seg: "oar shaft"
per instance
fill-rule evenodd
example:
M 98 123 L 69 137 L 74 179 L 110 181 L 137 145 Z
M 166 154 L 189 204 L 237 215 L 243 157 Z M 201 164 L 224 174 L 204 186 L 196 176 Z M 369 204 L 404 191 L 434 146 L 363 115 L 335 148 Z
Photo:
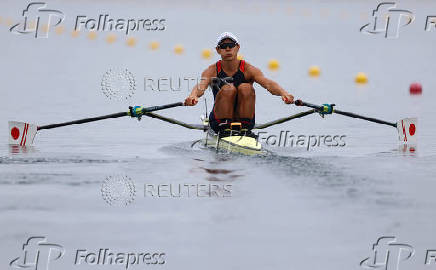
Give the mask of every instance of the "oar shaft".
M 147 107 L 143 108 L 143 113 L 151 112 L 165 109 L 174 107 L 183 106 L 184 106 L 184 103 L 182 102 L 175 102 L 177 103 L 173 103 L 165 105 L 157 106 Z
M 127 112 L 118 112 L 120 113 L 116 113 L 102 116 L 87 118 L 66 122 L 55 124 L 51 124 L 43 126 L 38 126 L 37 130 L 49 129 L 61 127 L 70 125 L 79 124 L 98 121 L 111 118 L 117 118 L 127 116 L 130 114 Z
M 310 110 L 292 115 L 287 117 L 278 119 L 273 121 L 268 122 L 263 124 L 255 125 L 254 129 L 263 129 L 274 125 L 281 124 L 288 121 L 306 116 L 314 113 L 316 111 L 312 109 Z
M 393 123 L 378 119 L 370 117 L 362 116 L 354 113 L 341 111 L 339 110 L 334 109 L 333 112 L 339 114 L 350 117 L 355 118 L 361 119 L 376 123 L 388 125 L 396 128 L 397 127 L 396 123 Z
M 355 118 L 361 119 L 376 123 L 388 125 L 396 128 L 397 127 L 396 123 L 389 122 L 382 120 L 370 117 L 368 117 L 349 112 L 340 111 L 340 110 L 333 109 L 330 113 L 332 112 L 335 113 L 350 117 Z M 325 111 L 324 108 L 325 105 L 321 106 L 305 102 L 301 100 L 297 100 L 293 103 L 297 106 L 304 106 L 312 108 L 316 110 L 321 113 Z M 334 107 L 334 104 L 331 104 L 330 107 Z
M 323 107 L 318 105 L 313 104 L 305 102 L 301 100 L 297 100 L 293 103 L 297 106 L 304 106 L 316 109 L 317 110 L 321 110 L 322 112 Z
M 130 112 L 120 112 L 118 113 L 88 118 L 81 119 L 72 121 L 55 124 L 52 124 L 38 127 L 37 130 L 48 129 L 56 128 L 70 125 L 79 124 L 98 121 L 106 119 L 123 117 L 126 116 L 130 116 Z M 176 102 L 178 103 L 173 103 L 159 106 L 155 106 L 147 107 L 142 108 L 142 113 L 146 113 L 170 108 L 174 107 L 183 106 L 184 106 L 183 102 Z

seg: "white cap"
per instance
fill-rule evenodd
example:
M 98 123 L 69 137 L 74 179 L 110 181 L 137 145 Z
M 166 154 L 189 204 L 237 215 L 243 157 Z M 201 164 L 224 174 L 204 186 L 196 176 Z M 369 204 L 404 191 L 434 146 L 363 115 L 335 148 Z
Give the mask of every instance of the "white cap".
M 234 42 L 239 44 L 238 38 L 233 34 L 230 32 L 225 32 L 221 33 L 217 39 L 217 47 L 221 42 L 222 40 L 226 39 L 230 39 L 234 41 Z

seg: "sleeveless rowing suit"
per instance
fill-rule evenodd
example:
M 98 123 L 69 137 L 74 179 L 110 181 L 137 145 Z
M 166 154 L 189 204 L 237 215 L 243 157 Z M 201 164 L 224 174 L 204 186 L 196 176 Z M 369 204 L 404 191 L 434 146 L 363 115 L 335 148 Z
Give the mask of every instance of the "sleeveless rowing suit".
M 245 68 L 245 60 L 240 60 L 239 66 L 237 72 L 232 76 L 233 80 L 233 85 L 237 88 L 240 84 L 249 82 L 246 79 L 244 74 Z M 219 124 L 227 121 L 231 121 L 231 119 L 219 119 L 215 117 L 215 109 L 214 107 L 209 116 L 209 123 L 212 129 L 217 133 L 219 128 Z M 218 93 L 225 84 L 222 80 L 216 80 L 218 81 L 213 81 L 212 86 L 212 90 L 214 97 L 214 101 Z M 240 118 L 242 126 L 251 130 L 255 124 L 255 119 L 254 114 L 252 118 Z M 230 76 L 225 73 L 222 68 L 221 59 L 216 64 L 216 71 L 217 77 L 222 79 Z M 235 105 L 236 110 L 238 96 L 236 94 Z

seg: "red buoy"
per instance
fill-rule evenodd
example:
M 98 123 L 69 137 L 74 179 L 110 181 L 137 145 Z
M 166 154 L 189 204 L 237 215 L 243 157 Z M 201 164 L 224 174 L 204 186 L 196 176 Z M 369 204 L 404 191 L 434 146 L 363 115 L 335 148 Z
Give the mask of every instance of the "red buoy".
M 409 90 L 411 95 L 418 95 L 422 94 L 422 85 L 419 83 L 415 82 L 410 85 L 410 89 Z

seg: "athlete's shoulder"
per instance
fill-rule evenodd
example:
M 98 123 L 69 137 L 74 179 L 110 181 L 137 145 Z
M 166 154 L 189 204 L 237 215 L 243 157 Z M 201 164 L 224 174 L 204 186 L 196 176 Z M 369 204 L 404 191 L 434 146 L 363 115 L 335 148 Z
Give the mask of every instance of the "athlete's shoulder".
M 209 65 L 203 72 L 203 74 L 207 75 L 214 76 L 216 69 L 216 63 Z
M 249 73 L 253 73 L 260 72 L 261 70 L 255 66 L 251 64 L 246 61 L 245 60 L 244 66 L 245 64 L 245 71 Z

